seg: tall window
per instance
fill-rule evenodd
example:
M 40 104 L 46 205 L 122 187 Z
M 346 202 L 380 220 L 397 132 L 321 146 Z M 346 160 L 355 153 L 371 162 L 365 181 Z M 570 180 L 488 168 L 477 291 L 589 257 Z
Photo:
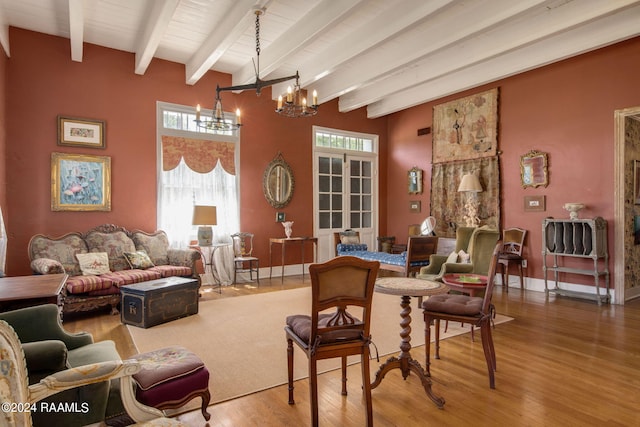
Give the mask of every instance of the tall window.
M 217 207 L 217 223 L 213 228 L 215 242 L 229 242 L 229 235 L 239 230 L 238 185 L 237 166 L 239 155 L 239 137 L 229 132 L 217 133 L 213 131 L 200 129 L 195 124 L 195 108 L 159 102 L 157 106 L 158 148 L 158 227 L 166 231 L 173 247 L 185 247 L 197 235 L 197 226 L 192 225 L 193 205 L 212 205 Z M 202 116 L 206 118 L 207 112 L 203 112 Z

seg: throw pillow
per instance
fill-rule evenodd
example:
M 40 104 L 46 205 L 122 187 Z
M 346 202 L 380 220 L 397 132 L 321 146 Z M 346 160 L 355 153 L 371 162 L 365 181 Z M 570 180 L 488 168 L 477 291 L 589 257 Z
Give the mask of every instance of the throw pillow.
M 356 244 L 360 243 L 359 241 L 359 237 L 356 235 L 340 235 L 340 240 L 342 244 Z
M 108 256 L 106 252 L 91 252 L 89 253 L 80 253 L 76 254 L 83 275 L 98 275 L 108 273 L 110 272 Z
M 457 263 L 458 261 L 458 252 L 457 254 L 454 250 L 448 257 L 446 261 L 446 263 Z
M 145 269 L 149 268 L 154 267 L 154 265 L 147 253 L 142 250 L 134 252 L 125 252 L 124 256 L 127 261 L 132 269 Z
M 467 254 L 464 250 L 460 250 L 458 254 L 459 258 L 459 262 L 464 263 L 470 263 L 470 254 Z

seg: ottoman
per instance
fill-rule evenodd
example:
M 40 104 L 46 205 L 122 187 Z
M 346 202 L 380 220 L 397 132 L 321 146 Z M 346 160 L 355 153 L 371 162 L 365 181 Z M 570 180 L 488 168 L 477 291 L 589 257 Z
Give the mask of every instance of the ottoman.
M 140 371 L 133 376 L 136 383 L 136 397 L 138 401 L 146 405 L 162 410 L 179 408 L 197 396 L 202 398 L 201 411 L 205 420 L 210 420 L 210 414 L 206 411 L 210 400 L 210 393 L 208 389 L 209 373 L 206 367 L 199 357 L 184 347 L 178 346 L 173 346 L 133 356 L 131 359 L 138 361 L 142 367 Z

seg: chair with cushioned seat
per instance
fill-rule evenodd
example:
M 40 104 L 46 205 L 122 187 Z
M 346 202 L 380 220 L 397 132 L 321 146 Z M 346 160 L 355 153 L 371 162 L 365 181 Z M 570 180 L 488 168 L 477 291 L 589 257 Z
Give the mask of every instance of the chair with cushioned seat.
M 317 360 L 340 357 L 342 364 L 342 396 L 347 394 L 346 379 L 347 356 L 361 354 L 362 387 L 366 409 L 367 426 L 373 426 L 369 357 L 371 306 L 375 282 L 379 268 L 378 261 L 366 261 L 352 256 L 340 256 L 322 264 L 313 264 L 308 268 L 311 279 L 311 315 L 293 315 L 287 317 L 285 328 L 287 343 L 289 404 L 294 404 L 293 391 L 294 342 L 304 351 L 309 360 L 309 373 L 311 418 L 313 427 L 318 425 Z M 362 314 L 361 319 L 353 317 L 347 310 L 352 307 Z M 330 315 L 326 310 L 336 309 Z
M 489 375 L 490 388 L 495 388 L 496 357 L 491 332 L 491 320 L 494 310 L 491 300 L 494 286 L 497 261 L 503 243 L 499 242 L 495 246 L 490 261 L 486 290 L 483 297 L 473 297 L 466 295 L 448 294 L 432 296 L 422 304 L 425 323 L 425 334 L 426 370 L 430 374 L 430 340 L 431 336 L 430 325 L 434 324 L 435 334 L 435 358 L 439 360 L 440 334 L 440 320 L 457 321 L 463 323 L 469 323 L 480 328 L 483 348 Z

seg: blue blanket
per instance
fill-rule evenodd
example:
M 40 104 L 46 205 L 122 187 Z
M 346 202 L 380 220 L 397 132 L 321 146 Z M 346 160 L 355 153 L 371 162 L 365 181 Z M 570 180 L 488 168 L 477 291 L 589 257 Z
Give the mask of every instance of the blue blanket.
M 400 254 L 392 254 L 384 252 L 375 252 L 367 251 L 367 244 L 338 244 L 337 247 L 338 256 L 348 255 L 371 261 L 378 261 L 382 264 L 388 264 L 403 267 L 406 265 L 407 252 L 405 251 Z M 409 263 L 411 267 L 417 267 L 429 265 L 429 261 L 417 261 Z

